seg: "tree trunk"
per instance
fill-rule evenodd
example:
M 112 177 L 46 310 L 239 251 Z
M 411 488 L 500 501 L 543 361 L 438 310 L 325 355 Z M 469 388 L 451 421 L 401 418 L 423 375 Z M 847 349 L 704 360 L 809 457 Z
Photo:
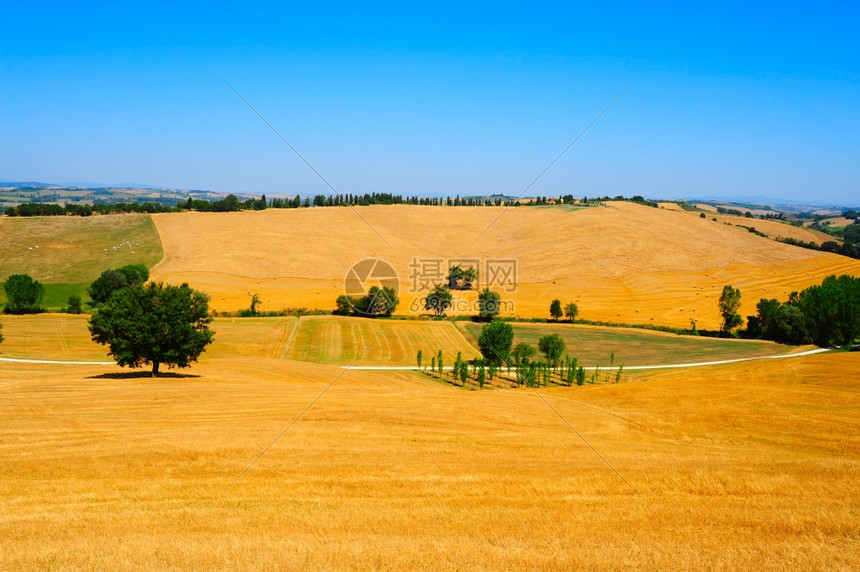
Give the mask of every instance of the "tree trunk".
M 155 361 L 152 364 L 152 377 L 158 377 L 159 373 L 159 362 Z

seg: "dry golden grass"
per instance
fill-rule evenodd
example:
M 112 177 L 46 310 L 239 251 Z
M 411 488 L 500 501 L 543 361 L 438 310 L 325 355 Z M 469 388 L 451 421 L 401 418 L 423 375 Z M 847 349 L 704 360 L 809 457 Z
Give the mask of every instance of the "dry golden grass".
M 183 378 L 129 377 L 113 367 L 0 364 L 0 569 L 579 569 L 848 570 L 860 568 L 858 478 L 860 403 L 856 378 L 860 354 L 833 354 L 783 361 L 639 374 L 622 384 L 540 390 L 545 397 L 636 489 L 624 484 L 530 389 L 464 392 L 408 372 L 346 372 L 235 485 L 234 480 L 342 370 L 336 367 L 257 358 L 206 359 Z
M 87 326 L 88 315 L 51 314 L 40 314 L 36 315 L 0 315 L 0 322 L 3 326 L 4 342 L 0 343 L 0 357 L 68 361 L 103 361 L 110 360 L 105 347 L 92 342 Z
M 346 365 L 360 356 L 355 365 L 416 366 L 417 351 L 422 350 L 425 354 L 423 362 L 429 365 L 431 358 L 439 349 L 452 362 L 457 353 L 461 351 L 463 359 L 472 360 L 480 355 L 474 346 L 470 344 L 453 323 L 445 321 L 436 322 L 388 321 L 351 317 L 323 316 L 314 316 L 300 318 L 298 330 L 290 346 L 288 357 L 295 360 Z
M 841 217 L 834 217 L 822 220 L 821 224 L 826 224 L 833 228 L 843 228 L 851 225 L 855 223 L 854 219 L 845 218 L 840 216 Z
M 382 258 L 393 265 L 402 279 L 400 313 L 407 313 L 422 293 L 409 293 L 412 259 L 517 259 L 518 287 L 515 293 L 502 292 L 503 298 L 513 302 L 513 313 L 522 316 L 547 316 L 551 299 L 578 302 L 581 318 L 689 327 L 690 319 L 697 319 L 699 328 L 716 329 L 719 325 L 717 298 L 724 284 L 732 284 L 743 291 L 742 315 L 752 314 L 760 297 L 786 298 L 790 290 L 800 290 L 832 274 L 860 275 L 860 261 L 790 246 L 750 234 L 746 229 L 716 223 L 692 213 L 671 211 L 622 202 L 603 208 L 578 209 L 521 207 L 509 209 L 473 246 L 469 246 L 504 210 L 496 207 L 455 208 L 407 206 L 357 207 L 357 211 L 390 245 L 386 244 L 349 208 L 270 210 L 259 212 L 162 214 L 153 216 L 166 256 L 153 272 L 154 279 L 188 283 L 212 295 L 213 306 L 221 311 L 247 308 L 253 291 L 263 299 L 263 311 L 289 307 L 334 308 L 334 299 L 343 292 L 343 280 L 352 263 L 368 257 Z M 814 232 L 771 221 L 754 220 L 753 226 L 775 225 L 788 236 L 801 232 L 807 241 Z M 458 299 L 474 303 L 475 291 L 454 293 Z
M 346 366 L 361 356 L 355 364 L 359 366 L 415 366 L 418 349 L 423 351 L 423 364 L 429 367 L 432 357 L 441 349 L 446 362 L 450 367 L 459 351 L 466 360 L 478 357 L 477 340 L 483 324 L 468 322 L 379 320 L 333 316 L 307 316 L 299 319 L 292 317 L 220 318 L 213 320 L 214 341 L 200 358 L 204 360 L 214 358 L 274 358 Z M 567 354 L 580 359 L 580 366 L 610 365 L 610 354 L 614 354 L 614 364 L 627 366 L 687 363 L 768 356 L 801 351 L 810 347 L 792 347 L 765 341 L 731 340 L 685 336 L 642 330 L 561 324 L 519 324 L 514 324 L 515 342 L 524 341 L 537 347 L 538 337 L 550 333 L 559 333 L 567 344 Z M 63 361 L 111 361 L 106 348 L 93 342 L 87 328 L 87 317 L 61 314 L 2 317 L 6 341 L 0 344 L 0 358 Z

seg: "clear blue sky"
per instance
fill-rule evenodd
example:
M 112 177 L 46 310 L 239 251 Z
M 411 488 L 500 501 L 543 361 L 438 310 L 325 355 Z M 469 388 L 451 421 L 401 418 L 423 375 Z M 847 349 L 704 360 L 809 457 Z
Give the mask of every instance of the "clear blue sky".
M 226 192 L 328 194 L 329 190 L 224 83 L 229 82 L 341 193 L 387 192 L 415 195 L 517 194 L 630 83 L 636 83 L 527 194 L 642 195 L 655 198 L 755 195 L 857 204 L 860 200 L 860 13 L 857 2 L 793 4 L 608 4 L 606 8 L 570 3 L 396 3 L 367 7 L 358 3 L 199 4 L 195 5 L 110 3 L 98 7 L 4 2 L 0 40 L 0 179 L 114 184 L 131 183 Z

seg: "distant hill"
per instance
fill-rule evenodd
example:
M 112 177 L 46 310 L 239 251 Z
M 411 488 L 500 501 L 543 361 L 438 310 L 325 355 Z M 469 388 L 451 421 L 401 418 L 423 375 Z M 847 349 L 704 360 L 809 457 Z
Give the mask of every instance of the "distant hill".
M 0 207 L 4 208 L 30 202 L 37 203 L 78 204 L 83 205 L 146 202 L 159 203 L 168 206 L 174 206 L 177 202 L 186 200 L 190 197 L 211 200 L 223 199 L 228 194 L 203 190 L 172 189 L 137 186 L 121 186 L 113 187 L 60 185 L 31 181 L 0 181 Z M 253 195 L 236 195 L 247 199 Z

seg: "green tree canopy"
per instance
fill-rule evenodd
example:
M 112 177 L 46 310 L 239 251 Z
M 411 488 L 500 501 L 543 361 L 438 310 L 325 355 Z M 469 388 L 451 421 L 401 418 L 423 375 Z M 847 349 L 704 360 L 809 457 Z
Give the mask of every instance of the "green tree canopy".
M 518 342 L 511 353 L 511 357 L 513 358 L 515 364 L 519 366 L 519 365 L 527 362 L 528 360 L 536 355 L 536 349 L 531 345 L 525 342 Z
M 544 353 L 548 361 L 553 364 L 557 364 L 565 350 L 565 343 L 561 337 L 557 334 L 550 334 L 540 337 L 538 346 L 541 352 Z
M 133 284 L 139 285 L 144 283 L 149 277 L 149 273 L 145 266 L 141 265 L 127 265 L 120 268 L 104 270 L 101 274 L 87 289 L 88 294 L 92 300 L 91 305 L 95 307 L 107 301 L 113 292 L 129 286 Z
M 399 297 L 393 288 L 385 286 L 382 289 L 377 286 L 371 287 L 366 296 L 358 297 L 354 297 L 346 295 L 340 295 L 336 300 L 336 309 L 333 313 L 337 315 L 353 315 L 370 317 L 385 316 L 390 316 L 394 311 L 399 303 Z
M 452 306 L 453 300 L 453 296 L 447 287 L 443 285 L 437 285 L 427 296 L 425 300 L 425 310 L 433 310 L 437 316 L 441 316 Z
M 561 318 L 563 314 L 561 301 L 558 299 L 554 299 L 551 303 L 549 312 L 551 317 L 557 321 Z
M 805 317 L 809 332 L 815 344 L 820 346 L 852 344 L 860 332 L 860 279 L 848 275 L 832 276 L 825 278 L 821 285 L 812 286 L 799 293 L 798 304 Z
M 77 295 L 73 295 L 68 298 L 66 312 L 72 314 L 81 314 L 83 310 L 81 297 Z
M 207 295 L 191 289 L 185 282 L 181 286 L 167 285 L 160 283 L 148 283 L 118 290 L 93 314 L 89 321 L 89 330 L 95 342 L 109 346 L 109 353 L 120 366 L 138 367 L 151 363 L 153 376 L 158 376 L 160 364 L 184 368 L 196 360 L 213 338 L 213 332 L 208 328 L 212 320 L 209 312 Z
M 34 280 L 28 274 L 15 274 L 8 277 L 4 285 L 7 301 L 5 307 L 5 312 L 15 314 L 36 313 L 41 311 L 40 305 L 44 294 L 44 288 L 42 284 Z
M 491 323 L 484 326 L 478 339 L 478 345 L 483 356 L 489 363 L 493 363 L 499 365 L 508 360 L 510 353 L 514 335 L 513 329 L 510 324 L 505 323 L 500 320 L 493 320 Z
M 478 301 L 479 317 L 484 320 L 489 321 L 496 317 L 500 310 L 501 300 L 501 296 L 496 292 L 489 290 L 489 288 L 485 288 L 478 294 Z
M 466 290 L 471 289 L 472 284 L 477 278 L 477 269 L 473 267 L 463 269 L 458 265 L 454 265 L 450 267 L 448 277 L 448 287 L 451 289 Z
M 718 303 L 720 313 L 722 317 L 722 322 L 720 330 L 724 335 L 730 334 L 730 332 L 742 324 L 742 319 L 738 311 L 741 301 L 741 292 L 730 285 L 725 285 L 722 292 Z
M 575 303 L 571 302 L 565 306 L 565 315 L 567 319 L 571 321 L 575 320 L 578 314 L 578 307 Z

